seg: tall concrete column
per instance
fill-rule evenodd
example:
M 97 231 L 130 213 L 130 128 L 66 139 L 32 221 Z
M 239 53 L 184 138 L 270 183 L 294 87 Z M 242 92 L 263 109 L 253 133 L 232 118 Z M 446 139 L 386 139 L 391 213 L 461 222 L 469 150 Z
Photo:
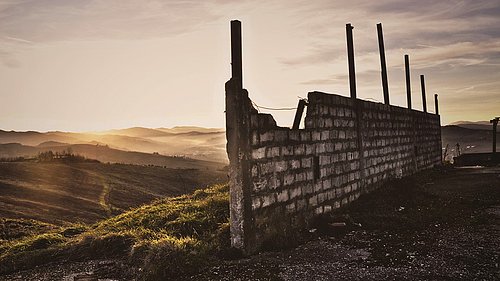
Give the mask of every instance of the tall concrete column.
M 388 105 L 390 104 L 389 97 L 388 79 L 387 75 L 387 71 L 385 54 L 385 50 L 383 37 L 382 24 L 378 22 L 377 26 L 378 40 L 380 57 L 381 69 L 381 74 L 383 90 L 384 99 L 384 103 Z
M 404 56 L 405 60 L 405 67 L 406 85 L 407 101 L 407 105 L 408 109 L 411 109 L 412 107 L 411 94 L 410 70 L 409 61 L 409 56 L 407 55 Z
M 350 88 L 350 94 L 351 98 L 356 99 L 357 96 L 356 91 L 355 64 L 354 57 L 353 34 L 352 30 L 354 29 L 350 23 L 346 25 L 347 48 L 348 56 L 349 78 Z
M 232 74 L 232 78 L 240 89 L 244 88 L 243 87 L 242 66 L 242 45 L 241 26 L 241 22 L 238 20 L 232 20 L 231 23 L 231 58 Z
M 421 87 L 422 97 L 423 111 L 427 113 L 426 95 L 425 84 L 425 80 L 424 75 L 420 75 Z

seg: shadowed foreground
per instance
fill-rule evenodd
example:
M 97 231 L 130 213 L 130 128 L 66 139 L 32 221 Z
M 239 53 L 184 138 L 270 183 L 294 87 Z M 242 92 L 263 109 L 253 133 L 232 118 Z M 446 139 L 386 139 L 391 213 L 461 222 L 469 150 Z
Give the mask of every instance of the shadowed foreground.
M 242 260 L 226 262 L 192 278 L 192 280 L 500 280 L 500 168 L 471 168 L 428 172 L 400 181 L 395 182 L 371 194 L 363 196 L 341 212 L 321 221 L 311 236 L 310 241 L 294 249 L 282 252 L 266 253 Z M 338 221 L 346 222 L 346 226 L 335 226 L 343 223 L 331 224 Z

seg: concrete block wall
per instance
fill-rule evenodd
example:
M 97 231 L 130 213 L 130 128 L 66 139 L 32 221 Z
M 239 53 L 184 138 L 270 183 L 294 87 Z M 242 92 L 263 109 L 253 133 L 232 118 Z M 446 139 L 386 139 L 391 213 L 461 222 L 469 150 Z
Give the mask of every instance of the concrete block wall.
M 228 148 L 239 146 L 240 155 L 230 160 L 230 170 L 237 170 L 242 179 L 239 184 L 231 180 L 231 193 L 238 192 L 244 195 L 231 202 L 231 223 L 236 223 L 240 229 L 231 230 L 232 244 L 248 253 L 254 252 L 268 242 L 293 236 L 296 230 L 305 227 L 315 215 L 327 213 L 357 199 L 363 193 L 372 190 L 388 179 L 402 177 L 441 163 L 441 148 L 440 119 L 438 115 L 387 105 L 311 91 L 308 95 L 308 103 L 305 121 L 305 129 L 295 130 L 278 126 L 270 114 L 258 114 L 249 102 L 243 102 L 252 108 L 237 111 L 247 123 L 235 124 L 248 140 L 244 142 L 231 142 L 228 133 Z M 239 210 L 239 217 L 235 214 L 232 210 Z

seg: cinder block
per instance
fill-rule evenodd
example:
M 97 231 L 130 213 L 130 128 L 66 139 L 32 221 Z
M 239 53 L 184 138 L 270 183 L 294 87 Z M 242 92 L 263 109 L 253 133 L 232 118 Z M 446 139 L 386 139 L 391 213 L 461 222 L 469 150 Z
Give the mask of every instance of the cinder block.
M 310 168 L 312 165 L 312 158 L 303 158 L 301 161 L 301 167 L 304 168 Z
M 292 174 L 286 174 L 284 177 L 284 184 L 285 186 L 293 184 L 295 181 L 295 174 L 291 173 Z
M 317 197 L 319 196 L 315 195 L 312 195 L 308 200 L 308 205 L 311 206 L 317 206 L 318 204 L 318 199 Z
M 277 202 L 284 203 L 282 202 L 287 202 L 289 200 L 288 191 L 289 190 L 285 189 L 281 191 L 282 192 L 277 193 Z
M 266 156 L 266 147 L 261 147 L 263 148 L 260 148 L 252 150 L 252 158 L 256 160 L 265 158 Z
M 261 207 L 263 208 L 267 207 L 275 203 L 276 201 L 275 194 L 273 193 L 269 194 L 266 195 L 262 196 L 261 197 L 262 204 Z
M 279 157 L 280 155 L 280 147 L 269 147 L 266 151 L 266 157 L 268 158 Z
M 304 155 L 305 153 L 305 145 L 303 144 L 298 144 L 300 145 L 295 145 L 294 148 L 294 154 L 297 155 Z
M 300 139 L 302 142 L 306 142 L 311 141 L 311 132 L 307 131 L 301 131 L 300 134 Z
M 296 186 L 298 187 L 291 188 L 290 191 L 290 199 L 294 199 L 302 195 L 302 190 L 300 186 Z
M 263 143 L 272 142 L 274 139 L 274 135 L 273 131 L 270 131 L 260 134 L 260 141 Z
M 312 141 L 320 141 L 321 139 L 321 132 L 319 131 L 314 131 L 311 133 L 311 137 Z

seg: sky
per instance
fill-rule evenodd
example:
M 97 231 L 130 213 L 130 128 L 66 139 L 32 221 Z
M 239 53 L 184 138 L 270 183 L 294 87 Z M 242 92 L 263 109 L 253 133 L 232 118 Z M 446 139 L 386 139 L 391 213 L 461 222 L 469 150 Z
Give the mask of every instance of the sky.
M 414 1 L 392 0 L 314 0 L 257 0 L 241 1 L 219 0 L 0 0 L 0 130 L 91 131 L 137 126 L 150 127 L 167 127 L 186 125 L 224 128 L 224 84 L 230 77 L 230 19 L 242 20 L 244 87 L 257 105 L 275 108 L 296 107 L 299 98 L 314 90 L 349 96 L 345 32 L 345 23 L 353 24 L 358 98 L 374 101 L 383 101 L 376 27 L 380 21 L 383 25 L 391 105 L 407 106 L 404 73 L 404 53 L 410 56 L 413 107 L 422 109 L 419 75 L 425 74 L 429 112 L 434 110 L 433 95 L 438 93 L 442 125 L 461 120 L 475 121 L 488 120 L 500 114 L 500 0 L 424 0 Z M 292 126 L 294 111 L 272 111 L 261 109 L 264 113 L 272 113 L 280 126 Z

